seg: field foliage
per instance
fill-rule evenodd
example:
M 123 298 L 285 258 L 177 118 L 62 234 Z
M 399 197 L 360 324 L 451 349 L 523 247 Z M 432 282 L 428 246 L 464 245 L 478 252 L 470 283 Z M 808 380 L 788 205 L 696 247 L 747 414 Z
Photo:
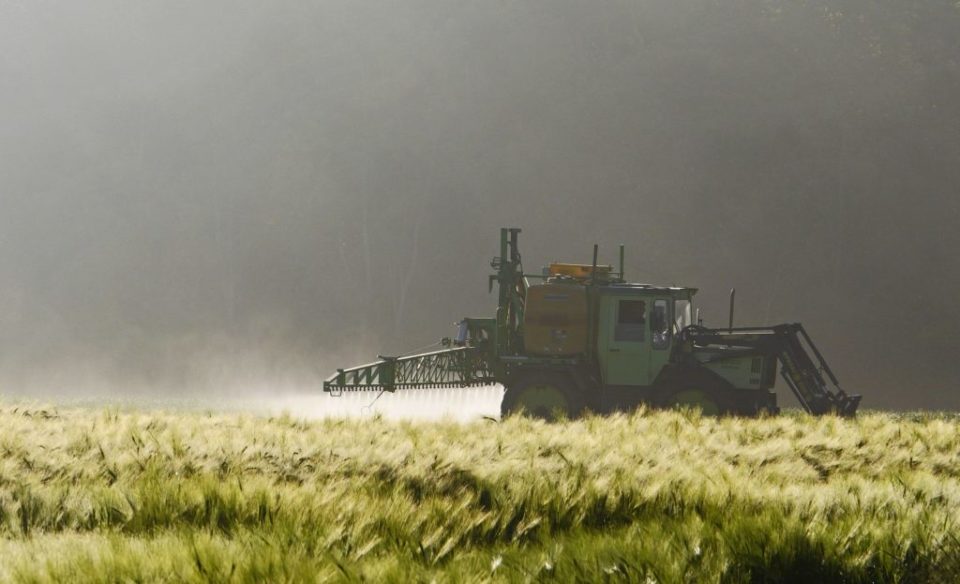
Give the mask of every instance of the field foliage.
M 307 422 L 288 416 L 261 418 L 243 414 L 199 414 L 6 405 L 0 409 L 0 581 L 474 581 L 795 582 L 956 581 L 960 576 L 960 422 L 949 416 L 866 414 L 853 421 L 793 414 L 758 420 L 703 418 L 696 412 L 645 412 L 551 424 L 522 419 L 484 420 L 469 424 L 338 420 Z

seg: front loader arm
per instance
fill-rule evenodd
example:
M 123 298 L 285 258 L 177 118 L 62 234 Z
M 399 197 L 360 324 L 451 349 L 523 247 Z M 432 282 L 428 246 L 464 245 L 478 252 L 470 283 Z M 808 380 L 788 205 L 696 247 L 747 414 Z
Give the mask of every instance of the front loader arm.
M 732 351 L 739 349 L 776 357 L 781 365 L 781 375 L 804 409 L 809 413 L 816 415 L 835 413 L 842 416 L 854 416 L 862 396 L 848 394 L 844 391 L 826 361 L 800 323 L 792 323 L 765 327 L 718 329 L 709 329 L 699 326 L 691 326 L 681 331 L 681 340 L 689 342 L 694 346 L 704 347 L 708 346 L 723 347 Z

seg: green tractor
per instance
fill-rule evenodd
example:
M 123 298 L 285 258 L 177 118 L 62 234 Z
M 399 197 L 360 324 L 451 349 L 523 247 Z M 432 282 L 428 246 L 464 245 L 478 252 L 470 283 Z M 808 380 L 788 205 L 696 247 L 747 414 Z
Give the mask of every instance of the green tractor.
M 732 292 L 730 326 L 724 329 L 707 328 L 693 320 L 695 288 L 629 283 L 624 278 L 624 249 L 620 247 L 619 270 L 597 263 L 598 249 L 594 246 L 592 264 L 553 263 L 537 275 L 524 273 L 518 246 L 520 228 L 505 228 L 501 230 L 500 253 L 490 264 L 496 273 L 489 277 L 490 291 L 497 284 L 499 300 L 494 318 L 463 318 L 454 337 L 445 339 L 441 350 L 401 357 L 382 357 L 374 363 L 337 371 L 324 382 L 324 390 L 338 396 L 342 391 L 394 391 L 408 389 L 502 384 L 505 389 L 501 409 L 503 416 L 517 411 L 542 418 L 575 417 L 586 411 L 607 412 L 632 409 L 641 404 L 656 407 L 694 407 L 709 415 L 751 415 L 779 413 L 776 396 L 772 391 L 778 371 L 803 408 L 812 414 L 854 415 L 862 396 L 846 394 L 800 323 L 734 329 Z

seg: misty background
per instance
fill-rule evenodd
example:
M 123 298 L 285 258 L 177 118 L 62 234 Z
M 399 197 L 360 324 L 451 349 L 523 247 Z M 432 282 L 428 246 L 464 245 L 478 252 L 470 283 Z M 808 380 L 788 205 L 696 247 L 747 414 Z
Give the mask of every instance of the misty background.
M 960 5 L 952 0 L 703 0 L 517 1 L 410 0 L 405 2 L 91 1 L 82 3 L 0 1 L 0 395 L 230 394 L 249 391 L 316 390 L 331 369 L 425 346 L 448 334 L 460 317 L 493 315 L 496 298 L 485 289 L 501 226 L 520 226 L 526 270 L 536 272 L 550 260 L 589 262 L 593 242 L 601 244 L 601 261 L 614 262 L 618 243 L 627 245 L 627 276 L 636 281 L 697 286 L 706 325 L 725 325 L 728 290 L 736 286 L 738 325 L 803 321 L 848 391 L 864 393 L 864 408 L 960 408 L 960 261 Z

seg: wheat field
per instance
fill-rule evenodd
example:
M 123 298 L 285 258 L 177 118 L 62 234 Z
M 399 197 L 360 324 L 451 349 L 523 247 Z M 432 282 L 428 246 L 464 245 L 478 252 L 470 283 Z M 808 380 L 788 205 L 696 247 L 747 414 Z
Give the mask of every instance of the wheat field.
M 743 582 L 946 582 L 960 580 L 960 419 L 944 414 L 863 414 L 854 421 L 792 413 L 769 419 L 707 418 L 694 411 L 633 413 L 550 424 L 522 418 L 465 423 L 370 420 L 300 420 L 290 415 L 263 417 L 239 413 L 196 413 L 4 404 L 0 407 L 0 582 L 222 582 L 407 581 L 466 582 L 508 581 Z

